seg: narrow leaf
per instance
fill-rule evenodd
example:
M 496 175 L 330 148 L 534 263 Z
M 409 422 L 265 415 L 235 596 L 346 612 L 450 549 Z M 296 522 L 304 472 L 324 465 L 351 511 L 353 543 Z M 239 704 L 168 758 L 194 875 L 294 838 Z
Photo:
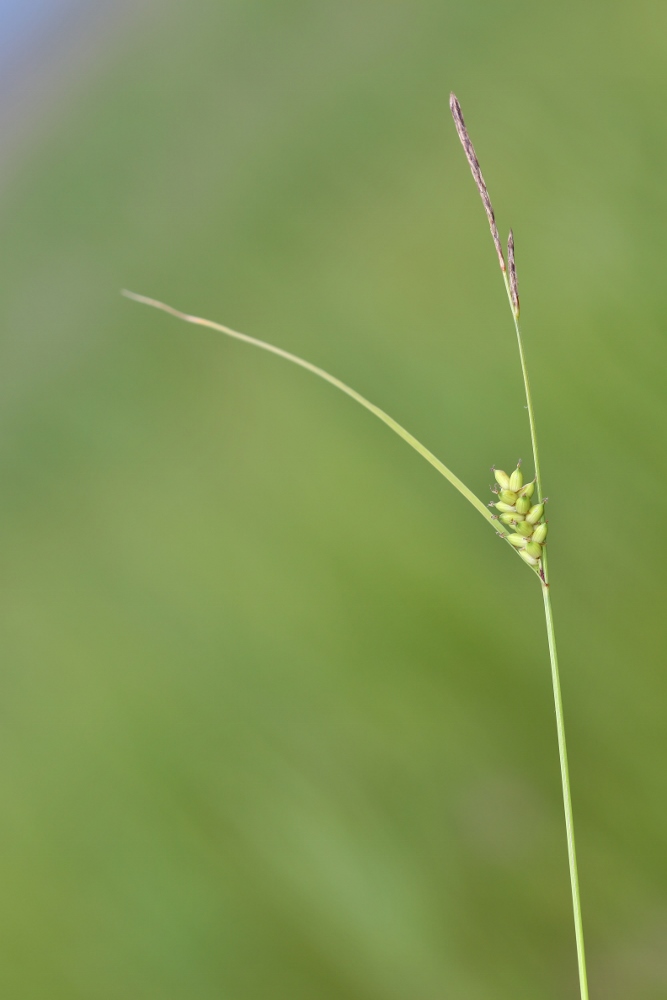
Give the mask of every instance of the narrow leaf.
M 293 354 L 273 345 L 237 331 L 216 322 L 184 313 L 162 302 L 124 289 L 122 293 L 127 298 L 163 311 L 177 318 L 189 323 L 210 328 L 225 334 L 230 337 L 269 352 L 295 364 L 328 382 L 359 403 L 381 420 L 428 462 L 456 488 L 491 525 L 496 532 L 507 534 L 505 527 L 496 520 L 481 500 L 443 463 L 417 439 L 389 415 L 346 384 L 324 370 Z

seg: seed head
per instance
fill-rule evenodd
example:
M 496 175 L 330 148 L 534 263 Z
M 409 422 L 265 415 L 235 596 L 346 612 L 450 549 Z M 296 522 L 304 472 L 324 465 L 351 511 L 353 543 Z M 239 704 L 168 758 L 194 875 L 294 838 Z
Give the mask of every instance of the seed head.
M 506 274 L 506 265 L 495 219 L 495 215 L 489 195 L 474 148 L 467 130 L 459 102 L 455 95 L 450 93 L 450 108 L 458 134 L 486 212 L 492 236 L 502 272 Z
M 519 462 L 516 468 L 509 477 L 501 470 L 493 470 L 501 489 L 495 484 L 492 491 L 499 495 L 499 500 L 488 505 L 496 508 L 498 514 L 494 517 L 509 529 L 508 533 L 501 535 L 514 547 L 525 562 L 536 570 L 542 581 L 546 584 L 543 562 L 543 547 L 546 541 L 548 530 L 547 524 L 542 520 L 544 513 L 546 499 L 535 504 L 531 504 L 531 497 L 535 490 L 535 480 L 524 485 Z

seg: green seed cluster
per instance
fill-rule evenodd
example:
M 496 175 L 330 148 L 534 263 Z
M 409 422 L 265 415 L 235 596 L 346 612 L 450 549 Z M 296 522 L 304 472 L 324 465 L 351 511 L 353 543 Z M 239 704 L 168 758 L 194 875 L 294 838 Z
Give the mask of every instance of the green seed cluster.
M 544 510 L 544 503 L 531 504 L 531 499 L 535 490 L 535 480 L 524 485 L 521 469 L 518 465 L 509 477 L 503 470 L 493 469 L 498 487 L 493 491 L 498 494 L 499 500 L 491 504 L 498 512 L 499 520 L 513 530 L 506 538 L 517 550 L 526 563 L 540 571 L 542 551 L 546 541 L 548 526 L 543 520 Z

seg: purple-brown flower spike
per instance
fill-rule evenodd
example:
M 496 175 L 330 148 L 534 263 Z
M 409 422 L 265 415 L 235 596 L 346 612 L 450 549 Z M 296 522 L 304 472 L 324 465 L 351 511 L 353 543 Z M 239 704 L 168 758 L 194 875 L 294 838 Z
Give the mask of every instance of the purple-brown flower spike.
M 509 285 L 513 311 L 517 320 L 518 320 L 520 312 L 520 307 L 515 259 L 513 230 L 510 230 L 508 241 L 508 249 Z
M 502 247 L 495 219 L 495 215 L 490 198 L 473 145 L 466 127 L 460 104 L 455 94 L 450 93 L 450 108 L 458 134 L 486 212 L 492 236 L 502 272 L 506 274 L 506 265 Z

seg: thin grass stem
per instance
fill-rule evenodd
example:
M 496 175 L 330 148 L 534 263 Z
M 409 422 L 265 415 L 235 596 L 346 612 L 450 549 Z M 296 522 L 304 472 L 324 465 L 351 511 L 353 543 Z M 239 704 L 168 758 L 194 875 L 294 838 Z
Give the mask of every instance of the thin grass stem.
M 582 914 L 580 897 L 569 773 L 563 710 L 551 598 L 548 584 L 543 583 L 542 588 L 549 648 L 556 718 L 561 776 L 567 840 L 569 867 L 573 907 L 581 1000 L 589 1000 Z
M 542 484 L 536 426 L 529 378 L 519 321 L 513 302 L 508 275 L 503 271 L 504 281 L 513 317 L 516 332 L 527 405 L 535 472 L 537 483 L 538 496 L 543 500 Z
M 573 910 L 581 1000 L 589 1000 L 582 913 L 577 864 L 572 802 L 571 795 L 561 688 L 548 574 L 547 557 L 544 548 L 542 559 L 542 586 L 557 728 L 559 758 L 565 819 L 569 869 Z M 518 344 L 530 429 L 535 473 L 539 498 L 544 500 L 539 459 L 539 452 L 534 409 L 517 308 L 515 306 L 507 274 L 502 272 L 514 321 Z

